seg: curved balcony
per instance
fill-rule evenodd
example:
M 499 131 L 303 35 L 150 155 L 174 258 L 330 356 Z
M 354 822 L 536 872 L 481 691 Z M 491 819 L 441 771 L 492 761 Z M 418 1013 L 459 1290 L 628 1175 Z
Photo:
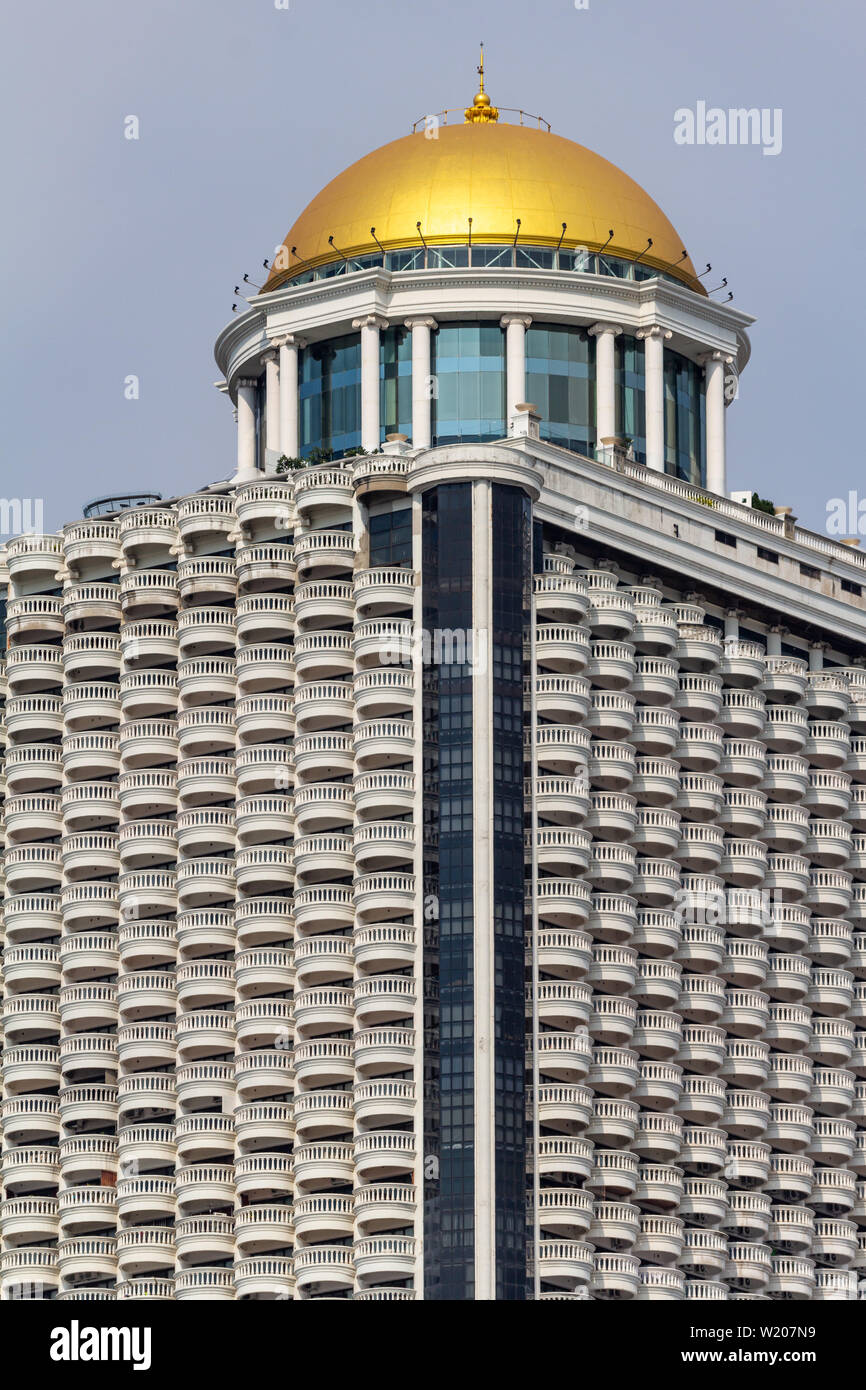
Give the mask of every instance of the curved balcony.
M 644 1264 L 639 1271 L 640 1285 L 635 1295 L 637 1301 L 681 1301 L 685 1296 L 686 1281 L 678 1270 L 652 1265 Z M 723 1288 L 724 1286 L 707 1285 L 711 1288 Z M 668 1248 L 668 1242 L 664 1242 L 664 1247 Z
M 318 880 L 348 877 L 353 871 L 352 837 L 347 834 L 332 832 L 328 834 L 302 836 L 295 840 L 293 850 L 294 865 L 299 877 L 305 884 Z
M 383 1078 L 362 1081 L 355 1084 L 353 1093 L 354 1113 L 357 1126 L 363 1128 L 395 1127 L 413 1118 L 415 1111 L 415 1083 L 401 1079 Z M 295 1112 L 298 1117 L 298 1103 L 307 1097 L 295 1096 Z
M 291 846 L 270 844 L 247 847 L 236 851 L 236 880 L 239 889 L 246 893 L 265 894 L 279 893 L 290 887 L 294 881 L 293 852 Z
M 350 1154 L 354 1154 L 355 1173 L 365 1182 L 375 1182 L 403 1176 L 413 1173 L 416 1156 L 414 1135 L 408 1131 L 392 1131 L 377 1129 L 355 1136 L 352 1146 L 347 1146 Z
M 216 952 L 233 950 L 236 943 L 236 927 L 234 914 L 230 908 L 205 908 L 179 913 L 177 920 L 176 933 L 178 946 L 188 958 Z M 243 920 L 245 926 L 250 916 L 258 916 L 251 903 L 245 907 Z M 263 918 L 261 928 L 263 936 L 269 929 Z M 279 935 L 286 935 L 284 926 Z M 288 905 L 281 902 L 281 910 Z
M 55 1039 L 60 1030 L 60 1015 L 57 995 L 49 993 L 7 994 L 3 1001 L 2 1016 L 5 1041 L 9 1044 L 20 1045 L 32 1041 L 47 1041 Z
M 246 536 L 265 528 L 280 532 L 291 529 L 289 525 L 293 508 L 293 484 L 289 479 L 269 478 L 265 480 L 255 480 L 238 486 L 235 497 L 235 504 L 238 524 Z
M 3 1083 L 5 1094 L 9 1096 L 55 1090 L 60 1084 L 60 1052 L 57 1044 L 36 1043 L 13 1047 L 6 1047 L 2 1054 Z
M 352 952 L 357 969 L 361 971 L 398 971 L 412 964 L 415 957 L 415 929 L 412 925 L 384 923 L 359 927 L 354 934 Z M 311 946 L 313 942 L 299 943 L 295 952 L 304 958 L 303 946 Z
M 689 1074 L 682 1077 L 682 1088 L 676 1103 L 676 1114 L 682 1120 L 691 1126 L 716 1126 L 721 1119 L 725 1109 L 725 1083 L 715 1076 Z
M 289 640 L 295 631 L 294 598 L 289 595 L 269 592 L 248 595 L 237 600 L 236 613 L 237 636 L 244 643 L 277 643 Z M 183 649 L 183 624 L 181 623 L 181 641 Z
M 177 821 L 162 821 L 158 822 L 134 821 L 121 828 L 121 857 L 125 866 L 156 864 L 176 859 L 178 848 L 187 857 L 221 856 L 234 849 L 236 840 L 234 809 L 206 805 L 200 808 L 178 812 Z
M 362 1029 L 354 1033 L 351 1045 L 355 1069 L 360 1076 L 373 1076 L 408 1070 L 412 1063 L 415 1035 L 413 1028 L 387 1027 Z M 308 1064 L 301 1045 L 295 1050 L 296 1068 L 298 1064 L 298 1054 L 301 1054 L 300 1064 L 302 1068 Z M 333 1045 L 342 1048 L 343 1043 L 333 1039 Z
M 641 1060 L 639 1064 L 639 1079 L 631 1097 L 649 1112 L 667 1111 L 680 1100 L 684 1085 L 682 1068 L 669 1062 Z
M 219 696 L 229 701 L 235 697 L 236 679 L 240 690 L 239 671 L 233 655 L 201 657 L 179 661 L 177 675 L 179 691 L 185 708 L 201 705 L 211 705 Z
M 696 622 L 681 622 L 678 626 L 678 639 L 674 654 L 681 670 L 688 672 L 707 673 L 718 672 L 722 658 L 722 643 L 717 630 L 711 626 Z
M 5 761 L 5 775 L 7 792 L 17 797 L 45 790 L 56 793 L 60 787 L 63 776 L 63 766 L 58 745 L 49 743 L 32 743 L 7 747 Z
M 839 1166 L 821 1167 L 816 1166 L 812 1172 L 811 1190 L 806 1196 L 807 1204 L 815 1211 L 816 1216 L 837 1217 L 846 1217 L 853 1207 L 856 1196 L 856 1176 L 849 1168 Z M 812 1162 L 801 1158 L 801 1162 Z
M 819 916 L 828 917 L 840 916 L 847 912 L 852 898 L 852 878 L 850 874 L 840 870 L 817 868 L 812 868 L 809 874 L 809 884 L 805 899 L 806 905 Z
M 812 918 L 810 925 L 811 933 L 806 951 L 815 965 L 829 969 L 847 966 L 852 959 L 855 948 L 855 941 L 850 923 L 836 918 Z M 857 970 L 859 971 L 863 964 L 858 952 Z
M 64 732 L 64 713 L 67 708 L 66 691 L 63 700 L 57 694 L 40 694 L 20 695 L 6 699 L 5 707 L 5 724 L 9 740 L 16 744 L 49 741 L 55 739 Z M 112 703 L 112 713 L 108 722 L 117 722 L 116 705 Z
M 681 929 L 676 914 L 662 909 L 652 909 L 642 908 L 637 913 L 631 943 L 639 952 L 641 956 L 653 958 L 667 958 L 675 952 L 681 938 Z
M 174 618 L 138 620 L 124 625 L 120 635 L 120 645 L 124 666 L 128 672 L 177 664 L 178 657 L 178 623 Z
M 177 1003 L 176 981 L 174 970 L 163 970 L 150 972 L 141 970 L 120 977 L 117 986 L 117 1005 L 125 1022 L 134 1022 L 174 1014 Z
M 589 601 L 583 576 L 569 572 L 561 572 L 557 570 L 545 570 L 545 573 L 533 575 L 533 589 L 537 619 L 551 622 L 578 621 L 584 619 L 588 609 Z M 552 557 L 545 557 L 545 563 Z
M 167 1064 L 173 1065 L 176 1057 L 176 1028 L 174 1022 L 144 1022 L 136 1024 L 126 1024 L 118 1029 L 117 1050 L 119 1059 L 126 1073 L 141 1070 L 154 1070 Z M 67 1044 L 65 1039 L 62 1048 Z
M 302 577 L 322 579 L 345 575 L 346 571 L 351 571 L 354 563 L 354 541 L 351 531 L 321 529 L 308 532 L 295 538 L 294 555 L 299 581 Z
M 6 1098 L 2 1103 L 2 1118 L 4 1137 L 8 1143 L 22 1145 L 46 1144 L 56 1138 L 60 1132 L 59 1099 L 52 1095 L 28 1095 Z
M 128 569 L 121 574 L 119 586 L 120 600 L 125 618 L 136 620 L 175 615 L 179 605 L 179 597 L 177 587 L 177 574 L 175 570 L 160 568 Z
M 187 1216 L 203 1213 L 228 1212 L 234 1207 L 235 1195 L 232 1165 L 223 1163 L 203 1164 L 177 1165 L 175 1183 L 178 1206 L 182 1215 Z
M 235 1044 L 235 1030 L 231 1013 L 218 1011 L 198 1010 L 179 1017 L 177 1021 L 177 1037 L 178 1059 L 188 1062 L 222 1056 L 232 1051 Z
M 185 1114 L 206 1110 L 233 1113 L 235 1106 L 235 1060 L 200 1060 L 177 1066 L 176 1078 L 178 1099 Z
M 210 1268 L 202 1266 L 193 1269 L 178 1271 L 174 1281 L 174 1297 L 178 1300 L 204 1300 L 208 1301 L 231 1300 L 235 1299 L 235 1289 L 233 1271 L 227 1268 Z
M 295 671 L 291 647 L 277 644 L 243 646 L 237 653 L 236 664 L 232 663 L 231 689 L 227 692 L 230 697 L 234 694 L 235 674 L 238 692 L 243 695 L 272 691 L 283 692 L 294 685 Z
M 297 989 L 346 980 L 351 976 L 353 945 L 351 935 L 327 932 L 322 934 L 296 940 L 294 951 L 294 964 L 297 976 Z M 387 931 L 387 927 L 366 929 L 375 933 Z M 411 927 L 396 929 L 411 931 Z M 400 960 L 399 965 L 407 963 Z
M 635 851 L 631 846 L 618 843 L 597 842 L 594 846 L 587 870 L 587 881 L 597 890 L 613 893 L 628 892 L 632 885 L 636 872 L 636 862 Z
M 15 1300 L 22 1298 L 49 1298 L 56 1295 L 60 1282 L 57 1245 L 50 1245 L 45 1247 L 31 1246 L 16 1250 L 5 1251 L 0 1258 L 0 1280 L 4 1301 Z
M 691 722 L 681 724 L 679 731 L 679 739 L 673 754 L 677 762 L 688 771 L 702 773 L 713 773 L 719 768 L 725 743 L 721 729 L 717 725 Z
M 235 555 L 237 584 L 240 590 L 247 594 L 288 590 L 294 582 L 295 567 L 290 546 L 286 543 L 272 541 L 268 543 L 238 545 Z
M 125 673 L 120 678 L 120 705 L 124 719 L 130 722 L 175 715 L 178 705 L 178 680 L 174 670 L 144 669 Z
M 536 629 L 536 662 L 541 671 L 570 675 L 582 675 L 587 665 L 590 654 L 590 635 L 587 627 L 572 623 L 539 623 Z
M 173 1122 L 177 1104 L 177 1094 L 174 1079 L 170 1074 L 161 1071 L 149 1072 L 141 1071 L 119 1078 L 116 1094 L 116 1123 L 136 1124 L 145 1120 L 152 1120 L 161 1123 Z
M 341 926 L 351 926 L 354 920 L 353 889 L 346 885 L 318 885 L 307 888 L 297 888 L 294 895 L 294 911 L 296 927 L 302 932 L 325 930 Z M 244 904 L 245 909 L 250 905 Z
M 763 736 L 767 739 L 767 730 L 778 712 L 785 711 L 785 707 L 771 706 L 769 715 L 765 714 L 764 696 L 756 690 L 725 688 L 724 701 L 717 716 L 718 722 L 728 737 L 751 739 Z M 783 747 L 776 750 L 796 752 L 802 748 L 802 742 L 793 747 Z M 794 713 L 803 713 L 805 725 L 805 712 L 798 710 Z
M 124 1278 L 131 1279 L 149 1275 L 174 1275 L 176 1251 L 173 1231 L 161 1226 L 129 1226 L 118 1231 L 116 1244 L 117 1258 L 117 1269 Z
M 293 1018 L 291 1002 L 287 999 L 254 998 L 238 1004 L 235 1013 L 235 1019 L 238 1043 L 249 1049 L 273 1047 L 278 1049 L 290 1046 Z
M 6 675 L 10 695 L 14 696 L 59 689 L 63 681 L 62 649 L 53 646 L 28 644 L 17 648 L 11 646 L 6 653 Z
M 639 1162 L 635 1154 L 619 1149 L 607 1150 L 596 1148 L 593 1155 L 593 1164 L 589 1175 L 585 1181 L 585 1187 L 598 1198 L 605 1200 L 631 1197 L 637 1187 Z
M 118 529 L 121 547 L 125 557 L 144 557 L 148 562 L 153 558 L 152 551 L 171 550 L 177 541 L 176 514 L 173 508 L 158 506 L 133 507 L 122 513 L 118 520 Z
M 82 1185 L 66 1188 L 61 1187 L 58 1194 L 58 1209 L 59 1231 L 61 1238 L 91 1233 L 100 1233 L 106 1229 L 114 1229 L 117 1218 L 117 1207 L 113 1188 L 99 1185 L 93 1186 Z
M 727 686 L 749 689 L 759 686 L 763 680 L 765 672 L 765 649 L 761 644 L 736 638 L 725 638 L 723 654 L 719 669 L 719 673 Z
M 193 607 L 179 612 L 176 635 L 179 658 L 184 661 L 205 656 L 233 653 L 240 628 L 236 628 L 233 609 L 225 607 Z M 253 599 L 238 600 L 237 620 L 240 624 L 241 605 L 258 601 Z M 170 636 L 167 632 L 165 640 L 170 642 Z
M 178 724 L 172 719 L 124 721 L 119 730 L 119 746 L 124 772 L 151 767 L 160 767 L 176 763 L 178 756 Z
M 754 990 L 761 990 L 767 977 L 768 963 L 767 946 L 762 942 L 754 939 L 737 937 L 728 937 L 725 942 L 725 954 L 721 967 L 721 973 L 727 983 L 737 989 Z
M 220 602 L 236 597 L 238 587 L 234 559 L 211 555 L 180 559 L 177 572 L 177 583 L 179 595 L 186 603 L 195 605 Z
M 194 758 L 216 753 L 230 753 L 235 751 L 236 737 L 235 714 L 241 715 L 241 701 L 235 711 L 224 706 L 208 706 L 198 705 L 180 712 L 178 719 L 176 731 L 181 759 Z M 279 722 L 280 712 L 275 703 L 270 706 L 274 724 L 274 732 Z
M 104 681 L 118 675 L 121 664 L 121 642 L 118 634 L 109 632 L 89 632 L 81 634 L 66 634 L 62 646 L 62 662 L 64 674 L 67 680 L 80 681 Z
M 120 771 L 119 735 L 114 732 L 90 732 L 65 735 L 62 745 L 62 764 L 65 777 L 73 781 L 84 781 L 100 775 L 104 777 L 115 775 Z M 10 783 L 11 759 L 14 750 L 9 749 L 7 779 Z
M 634 775 L 629 789 L 640 805 L 651 806 L 672 807 L 677 800 L 680 790 L 679 773 L 678 764 L 672 759 L 638 757 L 634 763 Z
M 383 1026 L 412 1016 L 415 1004 L 416 988 L 414 980 L 409 976 L 380 974 L 356 980 L 352 993 L 356 1022 L 363 1027 Z

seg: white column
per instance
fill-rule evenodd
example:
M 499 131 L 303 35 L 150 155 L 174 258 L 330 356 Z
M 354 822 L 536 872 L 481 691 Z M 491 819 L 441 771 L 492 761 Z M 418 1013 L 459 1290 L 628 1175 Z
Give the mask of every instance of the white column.
M 725 640 L 737 641 L 739 638 L 739 628 L 740 610 L 734 609 L 730 609 L 726 611 L 724 631 Z
M 818 672 L 824 669 L 824 654 L 828 644 L 817 642 L 810 645 L 809 652 L 809 670 L 813 672 Z
M 493 818 L 492 789 L 493 767 L 492 588 L 491 484 L 483 479 L 472 486 L 473 624 L 472 638 L 476 664 L 473 674 L 473 797 L 474 935 L 473 977 L 475 1026 L 474 1050 L 475 1172 L 475 1300 L 495 1300 L 495 1000 L 493 902 Z
M 706 468 L 706 487 L 709 492 L 722 496 L 727 496 L 726 476 L 726 435 L 724 382 L 726 365 L 730 360 L 726 354 L 717 351 L 704 354 L 700 359 L 705 371 Z
M 388 326 L 388 321 L 380 315 L 370 314 L 353 321 L 353 327 L 360 328 L 361 336 L 361 444 L 370 453 L 378 452 L 380 445 L 380 330 Z
M 265 466 L 265 472 L 273 471 L 279 452 L 280 424 L 279 361 L 277 349 L 272 349 L 263 355 L 266 373 Z
M 530 317 L 515 315 L 504 315 L 499 322 L 506 332 L 506 425 L 514 413 L 517 405 L 525 402 L 526 396 L 525 334 L 532 321 Z
M 767 635 L 766 650 L 768 656 L 782 656 L 782 635 L 788 630 L 781 626 L 774 626 L 769 628 Z
M 437 328 L 437 321 L 429 316 L 406 319 L 405 326 L 412 331 L 411 353 L 412 357 L 412 443 L 415 448 L 430 448 L 432 437 L 431 414 L 432 410 L 431 373 L 431 332 Z
M 289 458 L 296 458 L 300 455 L 299 417 L 298 351 L 306 345 L 306 340 L 290 334 L 274 341 L 279 350 L 279 452 Z
M 671 331 L 653 326 L 639 331 L 636 336 L 644 341 L 646 463 L 651 470 L 665 472 L 664 401 L 664 342 L 672 337 Z
M 599 449 L 605 440 L 612 440 L 616 434 L 615 337 L 622 332 L 621 327 L 612 323 L 600 322 L 590 327 L 589 334 L 597 338 L 596 361 L 596 444 Z
M 238 382 L 237 395 L 237 468 L 236 481 L 247 481 L 257 475 L 256 456 L 255 414 L 256 406 L 256 380 L 242 377 Z

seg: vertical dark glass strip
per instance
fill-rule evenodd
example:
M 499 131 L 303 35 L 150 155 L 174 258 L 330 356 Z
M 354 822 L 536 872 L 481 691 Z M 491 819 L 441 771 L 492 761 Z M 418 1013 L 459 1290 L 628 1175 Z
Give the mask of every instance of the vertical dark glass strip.
M 431 656 L 424 669 L 425 958 L 424 973 L 425 1054 L 424 1059 L 425 1119 L 424 1193 L 425 1211 L 425 1298 L 431 1300 L 466 1300 L 474 1297 L 474 1159 L 473 842 L 472 611 L 472 485 L 446 484 L 424 495 L 422 517 L 422 612 Z
M 525 989 L 523 729 L 523 647 L 530 616 L 529 589 L 533 540 L 530 501 L 520 489 L 494 485 L 492 499 L 492 649 L 490 654 L 493 688 L 493 906 L 495 1006 L 495 1178 L 496 1300 L 523 1300 L 526 1295 L 526 1254 Z

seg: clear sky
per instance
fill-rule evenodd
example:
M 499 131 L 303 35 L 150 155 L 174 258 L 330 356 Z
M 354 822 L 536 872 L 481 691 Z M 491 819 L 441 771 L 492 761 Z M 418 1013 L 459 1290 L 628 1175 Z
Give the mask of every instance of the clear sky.
M 726 274 L 738 307 L 755 315 L 752 358 L 729 416 L 729 487 L 749 487 L 792 507 L 803 524 L 824 531 L 828 499 L 866 488 L 862 440 L 853 433 L 864 406 L 864 170 L 866 10 L 860 0 L 592 0 L 582 9 L 572 0 L 441 0 L 437 2 L 286 0 L 19 0 L 5 9 L 0 103 L 3 161 L 0 496 L 44 497 L 46 530 L 79 516 L 83 502 L 103 492 L 148 488 L 171 495 L 231 474 L 235 447 L 230 405 L 216 391 L 212 347 L 244 270 L 255 276 L 303 206 L 339 170 L 433 111 L 471 101 L 479 40 L 485 40 L 487 87 L 495 103 L 542 113 L 556 132 L 588 146 L 619 165 L 648 190 L 675 224 L 698 269 L 712 261 L 714 285 Z M 674 111 L 702 102 L 719 107 L 782 108 L 783 150 L 773 158 L 754 146 L 679 145 L 674 140 Z M 140 399 L 125 400 L 124 380 L 139 377 Z M 123 136 L 128 116 L 138 117 L 140 139 Z

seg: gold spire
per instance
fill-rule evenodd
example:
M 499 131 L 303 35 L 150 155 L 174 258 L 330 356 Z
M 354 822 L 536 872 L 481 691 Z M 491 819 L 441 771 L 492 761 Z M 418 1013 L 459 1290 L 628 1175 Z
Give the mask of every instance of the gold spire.
M 489 96 L 484 91 L 484 65 L 483 42 L 481 48 L 480 61 L 477 71 L 479 75 L 479 90 L 474 99 L 472 106 L 465 109 L 465 123 L 488 123 L 498 121 L 499 114 L 498 109 L 491 105 Z

